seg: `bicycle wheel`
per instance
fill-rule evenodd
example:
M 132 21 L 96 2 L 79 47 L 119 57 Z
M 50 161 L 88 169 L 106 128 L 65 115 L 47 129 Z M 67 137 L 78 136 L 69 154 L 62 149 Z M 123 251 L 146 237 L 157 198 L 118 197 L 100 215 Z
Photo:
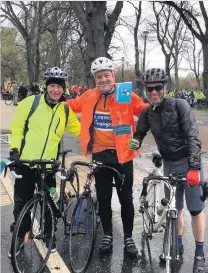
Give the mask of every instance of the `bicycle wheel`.
M 96 214 L 92 198 L 89 196 L 81 196 L 78 200 L 73 212 L 70 232 L 69 239 L 69 246 L 70 264 L 72 269 L 74 273 L 83 273 L 86 271 L 91 259 L 93 252 L 95 243 L 96 231 Z
M 41 196 L 36 196 L 28 202 L 24 207 L 21 212 L 17 220 L 13 234 L 12 240 L 11 251 L 11 255 L 12 265 L 15 273 L 39 273 L 43 272 L 51 252 L 52 244 L 54 236 L 55 223 L 55 219 L 53 209 L 50 203 L 46 202 L 45 206 L 43 206 L 43 202 Z M 22 249 L 17 256 L 16 251 L 18 243 L 18 239 L 24 242 Z M 43 230 L 40 229 L 43 225 Z M 47 229 L 47 234 L 44 230 Z
M 144 205 L 145 210 L 143 214 L 143 223 L 144 233 L 143 235 L 147 236 L 151 236 L 153 230 L 153 226 L 156 210 L 156 198 L 157 184 L 154 184 L 150 182 L 147 189 L 147 195 L 145 200 Z
M 166 238 L 166 249 L 165 253 L 166 267 L 166 272 L 169 273 L 175 273 L 177 261 L 177 219 L 175 218 L 169 218 L 169 220 L 167 222 L 166 230 L 165 234 Z
M 178 247 L 177 240 L 177 218 L 172 218 L 171 221 L 171 234 L 172 238 L 171 243 L 171 273 L 174 273 L 176 269 L 177 261 L 177 245 Z
M 6 105 L 11 105 L 13 102 L 13 95 L 11 94 L 5 94 L 4 96 L 4 100 Z

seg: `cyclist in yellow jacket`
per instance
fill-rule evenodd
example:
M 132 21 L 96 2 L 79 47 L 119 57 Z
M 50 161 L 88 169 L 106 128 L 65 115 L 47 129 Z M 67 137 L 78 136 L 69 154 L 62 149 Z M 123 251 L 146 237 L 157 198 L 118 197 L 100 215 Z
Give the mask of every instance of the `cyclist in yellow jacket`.
M 10 145 L 10 160 L 14 161 L 18 164 L 19 159 L 26 159 L 30 160 L 37 159 L 42 159 L 49 160 L 53 158 L 57 158 L 59 144 L 64 133 L 65 129 L 74 136 L 80 136 L 80 124 L 76 116 L 70 108 L 66 109 L 65 100 L 63 94 L 65 90 L 65 82 L 68 76 L 66 72 L 57 67 L 47 69 L 44 75 L 46 80 L 46 90 L 45 94 L 41 96 L 38 106 L 27 122 L 28 116 L 32 106 L 35 96 L 30 96 L 19 103 L 10 128 L 11 132 Z M 21 210 L 26 203 L 31 199 L 33 195 L 38 174 L 34 168 L 32 169 L 25 165 L 16 167 L 15 172 L 18 174 L 22 174 L 22 179 L 15 179 L 14 192 L 14 210 L 13 212 L 15 221 L 16 221 Z M 49 187 L 56 187 L 56 181 L 52 175 L 47 175 L 47 183 Z M 19 238 L 18 242 L 19 252 L 23 242 L 23 238 Z M 54 239 L 52 251 L 56 251 L 56 244 Z M 10 228 L 13 231 L 15 223 L 13 223 Z M 11 256 L 11 251 L 9 251 L 9 256 Z

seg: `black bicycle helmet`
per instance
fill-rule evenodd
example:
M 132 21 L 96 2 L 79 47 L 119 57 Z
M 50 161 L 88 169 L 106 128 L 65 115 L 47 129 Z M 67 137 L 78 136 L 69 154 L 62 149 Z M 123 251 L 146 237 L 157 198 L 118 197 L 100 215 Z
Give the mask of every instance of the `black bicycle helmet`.
M 57 67 L 52 67 L 54 68 L 49 68 L 45 71 L 44 76 L 45 80 L 54 79 L 58 79 L 67 80 L 68 76 L 68 74 L 63 70 Z
M 154 68 L 147 70 L 143 76 L 142 75 L 142 80 L 144 84 L 147 83 L 161 82 L 165 84 L 167 81 L 167 76 L 166 72 L 162 69 L 158 68 Z

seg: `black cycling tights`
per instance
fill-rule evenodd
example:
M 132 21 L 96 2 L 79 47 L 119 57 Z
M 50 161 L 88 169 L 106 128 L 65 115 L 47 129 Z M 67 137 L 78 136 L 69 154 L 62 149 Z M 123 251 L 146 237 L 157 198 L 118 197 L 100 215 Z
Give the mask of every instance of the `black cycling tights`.
M 123 184 L 121 187 L 121 180 L 119 180 L 116 173 L 112 170 L 103 168 L 96 172 L 95 176 L 96 188 L 97 196 L 99 204 L 99 212 L 104 232 L 105 235 L 112 235 L 112 211 L 111 207 L 113 177 L 117 186 L 117 192 L 121 206 L 121 216 L 123 224 L 124 236 L 127 237 L 131 237 L 132 235 L 134 216 L 134 211 L 132 190 L 133 182 L 133 161 L 128 162 L 123 164 L 116 163 L 118 164 L 111 164 L 111 166 L 115 168 L 120 172 L 125 175 L 125 179 Z

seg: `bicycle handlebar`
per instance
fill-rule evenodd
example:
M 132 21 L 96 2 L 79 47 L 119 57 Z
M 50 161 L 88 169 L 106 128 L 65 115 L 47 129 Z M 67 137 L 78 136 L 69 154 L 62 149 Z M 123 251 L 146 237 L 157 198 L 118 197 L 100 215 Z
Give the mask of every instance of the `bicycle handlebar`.
M 95 161 L 89 163 L 80 161 L 74 161 L 73 163 L 72 161 L 70 168 L 70 172 L 74 172 L 73 171 L 76 165 L 81 166 L 85 166 L 89 168 L 91 168 L 96 172 L 98 169 L 103 168 L 107 168 L 112 170 L 117 173 L 119 179 L 121 179 L 123 181 L 125 177 L 125 175 L 120 173 L 118 170 L 111 166 L 105 165 L 101 162 Z
M 147 196 L 147 188 L 149 181 L 154 180 L 158 180 L 165 181 L 171 185 L 172 185 L 173 182 L 174 184 L 183 182 L 187 181 L 187 179 L 181 175 L 178 175 L 174 173 L 171 173 L 170 175 L 166 177 L 164 176 L 153 176 L 145 177 L 143 180 L 143 186 L 141 194 L 141 196 Z M 206 183 L 205 181 L 204 185 L 200 184 L 201 188 L 202 188 L 203 194 L 204 195 L 200 196 L 201 201 L 205 201 L 206 199 Z
M 37 159 L 39 160 L 20 160 L 19 163 L 22 164 L 29 164 L 30 166 L 41 165 L 45 165 L 49 164 L 53 165 L 56 169 L 55 173 L 56 173 L 56 177 L 62 180 L 65 180 L 66 178 L 66 176 L 62 175 L 61 172 L 62 171 L 61 169 L 57 169 L 60 165 L 62 163 L 58 160 L 53 159 L 49 160 L 43 160 Z M 16 179 L 21 179 L 22 177 L 22 175 L 16 174 L 17 173 L 13 170 L 11 170 L 11 172 L 12 176 Z M 12 162 L 7 166 L 11 168 L 14 167 L 14 162 Z

